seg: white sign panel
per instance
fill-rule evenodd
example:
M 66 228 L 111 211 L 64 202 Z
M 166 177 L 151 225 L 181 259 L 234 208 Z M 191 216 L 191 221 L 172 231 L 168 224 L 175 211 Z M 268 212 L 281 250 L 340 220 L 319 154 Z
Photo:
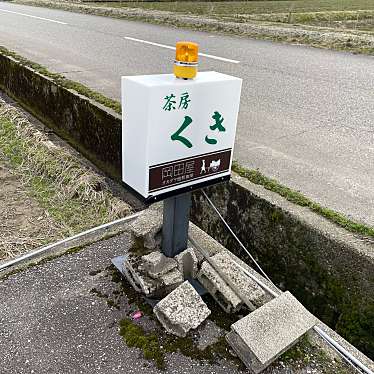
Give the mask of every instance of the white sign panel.
M 233 150 L 239 106 L 242 79 L 215 72 L 200 72 L 194 80 L 177 79 L 173 74 L 122 77 L 122 107 L 123 181 L 146 199 L 180 189 L 230 175 Z

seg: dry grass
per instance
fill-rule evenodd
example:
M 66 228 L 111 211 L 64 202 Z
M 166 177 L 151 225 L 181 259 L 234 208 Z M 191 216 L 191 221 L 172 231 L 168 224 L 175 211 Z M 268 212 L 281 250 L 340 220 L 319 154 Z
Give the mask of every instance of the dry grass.
M 0 152 L 9 160 L 13 170 L 30 196 L 38 203 L 44 213 L 40 215 L 39 222 L 33 222 L 39 229 L 30 231 L 31 235 L 18 231 L 16 235 L 5 228 L 6 222 L 12 222 L 11 211 L 4 212 L 5 219 L 2 219 L 2 228 L 0 238 L 0 257 L 11 256 L 51 241 L 57 237 L 72 235 L 78 232 L 127 215 L 131 212 L 130 206 L 112 194 L 104 178 L 82 162 L 78 156 L 68 148 L 51 141 L 49 136 L 29 122 L 21 112 L 0 99 Z M 16 206 L 22 202 L 16 200 L 16 194 L 14 203 L 9 206 Z
M 26 251 L 30 248 L 39 247 L 48 238 L 52 239 L 57 238 L 61 229 L 53 220 L 47 212 L 39 207 L 35 200 L 30 198 L 20 176 L 16 175 L 8 166 L 8 162 L 0 155 L 0 235 L 0 259 L 13 257 Z
M 219 15 L 236 14 L 286 13 L 290 11 L 298 13 L 313 12 L 344 11 L 367 10 L 371 9 L 374 10 L 374 2 L 371 0 L 288 0 L 281 1 L 261 0 L 259 1 L 132 1 L 110 2 L 97 2 L 96 5 L 116 7 L 127 7 L 160 10 L 171 11 L 175 12 L 197 14 L 202 15 L 215 14 Z

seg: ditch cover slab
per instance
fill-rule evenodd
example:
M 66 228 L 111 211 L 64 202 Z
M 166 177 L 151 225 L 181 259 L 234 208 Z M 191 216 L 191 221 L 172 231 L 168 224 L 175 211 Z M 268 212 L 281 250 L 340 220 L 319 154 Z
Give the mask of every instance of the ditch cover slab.
M 227 340 L 237 352 L 243 360 L 255 373 L 259 373 L 284 352 L 298 342 L 300 338 L 318 322 L 317 318 L 307 311 L 303 306 L 291 293 L 287 291 L 254 311 L 245 317 L 234 323 L 231 327 L 232 331 L 227 338 Z M 246 351 L 249 356 L 248 360 L 244 357 Z M 250 366 L 247 362 L 251 362 Z

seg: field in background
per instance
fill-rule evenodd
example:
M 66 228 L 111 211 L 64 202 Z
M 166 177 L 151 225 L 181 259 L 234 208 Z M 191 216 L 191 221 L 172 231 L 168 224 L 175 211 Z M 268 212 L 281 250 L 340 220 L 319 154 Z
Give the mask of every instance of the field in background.
M 337 29 L 350 29 L 374 32 L 374 0 L 294 0 L 292 1 L 218 1 L 214 2 L 200 1 L 160 1 L 152 2 L 148 1 L 132 2 L 102 2 L 91 3 L 99 6 L 124 7 L 170 11 L 184 14 L 199 15 L 230 21 L 243 22 L 274 22 L 336 28 Z

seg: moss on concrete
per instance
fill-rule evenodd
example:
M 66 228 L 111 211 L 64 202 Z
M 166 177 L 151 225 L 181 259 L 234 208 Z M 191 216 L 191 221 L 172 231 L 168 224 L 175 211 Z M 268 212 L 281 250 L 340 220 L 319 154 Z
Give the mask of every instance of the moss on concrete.
M 362 301 L 358 300 L 349 300 L 351 301 L 344 304 L 342 313 L 340 315 L 336 325 L 336 331 L 344 337 L 348 337 L 352 344 L 359 348 L 364 352 L 366 352 L 372 359 L 374 356 L 374 300 L 368 300 L 368 304 L 362 304 Z
M 65 88 L 73 90 L 80 94 L 89 98 L 107 107 L 112 109 L 120 114 L 121 112 L 121 104 L 117 101 L 109 98 L 87 87 L 80 83 L 71 80 L 58 73 L 50 72 L 47 68 L 40 64 L 33 62 L 6 48 L 0 45 L 0 54 L 11 57 L 18 61 L 21 65 L 29 67 L 34 70 L 40 74 L 45 76 L 53 80 L 57 84 Z
M 236 365 L 240 368 L 244 369 L 243 364 L 236 358 L 231 355 L 227 344 L 224 337 L 219 338 L 216 342 L 201 350 L 197 346 L 196 342 L 191 334 L 184 338 L 180 338 L 169 334 L 165 332 L 161 325 L 154 332 L 148 333 L 139 325 L 134 321 L 127 318 L 120 321 L 120 334 L 124 339 L 127 346 L 141 349 L 143 353 L 144 359 L 153 360 L 159 369 L 166 369 L 165 358 L 166 354 L 178 352 L 195 360 L 202 361 L 207 361 L 212 364 L 219 362 L 220 358 L 228 360 Z
M 165 369 L 165 356 L 162 348 L 161 348 L 159 340 L 155 334 L 149 334 L 145 333 L 143 328 L 137 325 L 132 321 L 128 319 L 124 319 L 119 322 L 120 328 L 119 332 L 128 347 L 135 347 L 141 349 L 143 353 L 145 359 L 150 360 L 154 360 L 156 366 L 160 369 Z
M 214 343 L 202 350 L 197 347 L 195 332 L 191 332 L 184 338 L 180 338 L 167 333 L 164 329 L 154 317 L 153 309 L 144 296 L 136 292 L 129 283 L 120 276 L 118 270 L 113 266 L 109 266 L 107 270 L 108 277 L 120 286 L 120 290 L 117 289 L 115 301 L 118 303 L 121 297 L 125 297 L 130 306 L 130 310 L 141 310 L 147 319 L 152 319 L 157 326 L 150 331 L 146 331 L 138 322 L 132 320 L 129 316 L 120 321 L 120 334 L 128 346 L 138 348 L 142 350 L 144 358 L 154 361 L 157 367 L 161 369 L 165 369 L 165 356 L 167 353 L 178 352 L 193 359 L 201 361 L 216 362 L 223 358 L 233 363 L 239 367 L 243 367 L 241 362 L 230 354 L 227 344 L 223 336 Z M 235 321 L 237 320 L 237 316 L 229 315 L 224 312 L 214 304 L 214 300 L 210 297 L 204 298 L 210 305 L 213 312 L 210 318 L 218 324 L 227 328 Z

